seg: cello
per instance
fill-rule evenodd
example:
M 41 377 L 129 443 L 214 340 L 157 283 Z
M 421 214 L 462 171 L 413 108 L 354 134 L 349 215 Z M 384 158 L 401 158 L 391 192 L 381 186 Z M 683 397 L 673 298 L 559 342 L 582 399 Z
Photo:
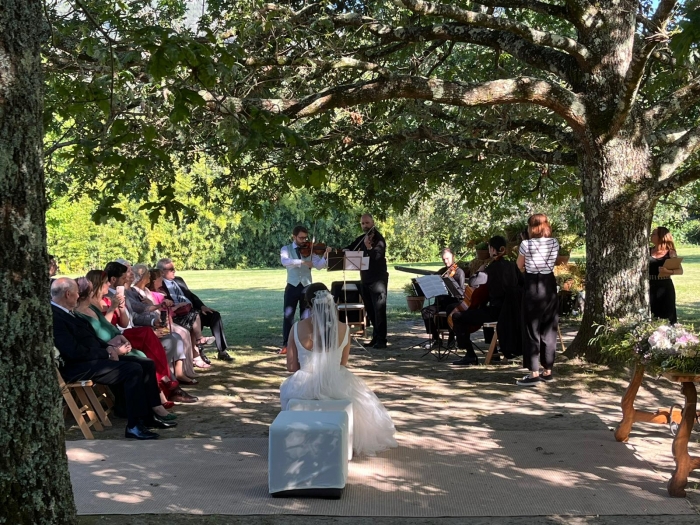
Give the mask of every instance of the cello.
M 450 329 L 454 329 L 452 316 L 456 312 L 463 312 L 471 308 L 478 308 L 487 303 L 489 298 L 488 282 L 482 284 L 473 286 L 469 284 L 465 286 L 464 295 L 464 300 L 447 315 L 447 322 Z M 502 258 L 507 252 L 503 249 L 486 264 L 483 269 L 493 262 Z M 468 333 L 476 332 L 481 326 L 475 326 L 473 325 L 468 327 Z M 476 277 L 476 275 L 471 278 Z

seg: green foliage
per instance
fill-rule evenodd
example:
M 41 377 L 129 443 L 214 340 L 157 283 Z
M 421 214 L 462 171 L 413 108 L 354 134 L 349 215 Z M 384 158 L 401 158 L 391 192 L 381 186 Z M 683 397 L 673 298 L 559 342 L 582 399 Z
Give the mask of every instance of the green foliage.
M 404 283 L 403 289 L 402 289 L 405 296 L 410 297 L 417 297 L 418 295 L 415 290 L 415 288 L 412 283 L 410 281 L 405 284 Z

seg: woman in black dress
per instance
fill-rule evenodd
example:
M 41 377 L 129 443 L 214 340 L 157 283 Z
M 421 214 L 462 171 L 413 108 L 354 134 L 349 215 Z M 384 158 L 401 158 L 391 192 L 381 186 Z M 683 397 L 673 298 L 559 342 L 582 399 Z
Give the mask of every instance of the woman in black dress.
M 683 268 L 669 270 L 663 267 L 666 260 L 677 257 L 676 251 L 672 236 L 666 227 L 658 227 L 651 232 L 651 241 L 654 245 L 651 249 L 649 262 L 650 308 L 652 316 L 656 318 L 666 319 L 672 324 L 677 323 L 675 289 L 670 275 L 683 275 Z

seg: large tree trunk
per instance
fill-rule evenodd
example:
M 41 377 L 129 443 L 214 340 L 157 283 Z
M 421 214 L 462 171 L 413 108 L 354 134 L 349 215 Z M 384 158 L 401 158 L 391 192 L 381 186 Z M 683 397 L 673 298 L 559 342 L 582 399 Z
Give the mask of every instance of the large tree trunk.
M 76 521 L 75 510 L 67 464 L 60 396 L 52 356 L 52 320 L 50 307 L 45 222 L 45 197 L 42 161 L 42 112 L 43 82 L 40 47 L 48 33 L 43 21 L 42 4 L 39 0 L 0 0 L 0 196 L 0 335 L 0 481 L 0 523 L 16 524 L 35 523 L 71 524 Z
M 647 178 L 651 172 L 651 154 L 645 142 L 635 133 L 622 133 L 619 137 L 605 144 L 587 148 L 579 153 L 586 221 L 586 305 L 580 329 L 574 341 L 567 352 L 569 356 L 582 355 L 590 361 L 597 362 L 600 350 L 589 342 L 595 331 L 595 326 L 610 318 L 619 318 L 640 311 L 648 311 L 648 282 L 649 230 L 655 203 L 654 195 L 647 189 Z M 586 141 L 590 145 L 596 141 Z

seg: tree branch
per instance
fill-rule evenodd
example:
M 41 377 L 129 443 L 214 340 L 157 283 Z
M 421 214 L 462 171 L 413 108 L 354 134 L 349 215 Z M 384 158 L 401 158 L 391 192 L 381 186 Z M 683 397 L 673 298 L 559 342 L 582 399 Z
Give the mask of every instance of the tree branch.
M 353 106 L 397 98 L 427 100 L 464 107 L 525 103 L 538 105 L 554 111 L 576 131 L 582 131 L 585 123 L 585 108 L 579 96 L 559 86 L 537 78 L 525 77 L 498 80 L 475 84 L 466 84 L 419 77 L 397 76 L 393 78 L 336 86 L 300 99 L 247 99 L 233 98 L 217 100 L 208 92 L 199 92 L 208 103 L 211 110 L 229 114 L 244 112 L 247 108 L 254 107 L 276 114 L 284 114 L 293 119 L 306 118 L 336 108 Z
M 584 71 L 591 71 L 587 60 L 592 57 L 589 50 L 575 40 L 567 37 L 534 29 L 527 24 L 508 19 L 504 17 L 496 17 L 482 13 L 465 10 L 453 5 L 438 4 L 419 0 L 393 0 L 396 4 L 404 7 L 418 14 L 429 16 L 437 16 L 450 19 L 472 27 L 480 27 L 508 32 L 516 35 L 534 44 L 564 51 L 574 57 Z
M 690 183 L 700 179 L 700 165 L 695 165 L 687 168 L 676 173 L 672 176 L 662 181 L 659 181 L 654 184 L 654 191 L 658 196 L 666 195 Z
M 502 140 L 477 139 L 464 137 L 458 134 L 438 134 L 426 126 L 420 126 L 413 129 L 377 137 L 367 138 L 363 136 L 348 136 L 344 139 L 346 144 L 369 146 L 384 144 L 399 144 L 409 141 L 426 141 L 462 150 L 478 151 L 501 156 L 518 158 L 536 163 L 566 166 L 577 166 L 577 156 L 573 154 L 528 147 Z M 309 141 L 309 145 L 313 145 L 315 141 Z
M 258 57 L 249 57 L 242 62 L 247 66 L 257 68 L 268 66 L 278 66 L 301 67 L 312 65 L 319 69 L 327 70 L 349 68 L 378 73 L 384 76 L 392 76 L 393 72 L 375 63 L 357 60 L 349 57 L 344 57 L 334 61 L 325 61 L 297 56 L 279 56 L 266 58 Z
M 689 131 L 672 143 L 665 147 L 660 155 L 655 159 L 659 170 L 659 181 L 663 181 L 671 177 L 678 167 L 686 161 L 691 156 L 695 153 L 700 150 L 700 125 Z
M 561 19 L 573 22 L 570 13 L 566 7 L 539 1 L 523 0 L 479 0 L 478 3 L 486 6 L 498 8 L 523 9 L 529 10 Z
M 607 134 L 608 140 L 616 135 L 624 124 L 635 101 L 648 62 L 659 43 L 669 40 L 666 30 L 678 0 L 661 0 L 653 17 L 650 22 L 653 28 L 651 34 L 644 37 L 643 43 L 635 43 L 636 50 L 624 81 L 624 92 L 618 101 L 616 111 Z
M 340 15 L 332 19 L 337 27 L 353 27 L 367 31 L 386 41 L 421 42 L 438 40 L 468 43 L 505 51 L 527 64 L 557 76 L 573 86 L 578 86 L 578 76 L 583 74 L 574 58 L 563 52 L 540 46 L 508 32 L 479 28 L 458 24 L 446 24 L 422 27 L 424 26 L 394 28 L 377 22 L 373 19 L 353 14 L 351 15 Z
M 691 108 L 700 102 L 700 76 L 694 79 L 687 85 L 679 89 L 663 100 L 645 112 L 644 116 L 648 123 L 657 126 L 662 123 L 678 114 L 680 114 Z
M 529 148 L 506 141 L 468 138 L 462 136 L 450 134 L 436 134 L 424 126 L 419 129 L 420 138 L 456 148 L 482 151 L 501 156 L 518 158 L 537 163 L 567 166 L 577 166 L 577 154 L 545 150 L 537 148 Z

